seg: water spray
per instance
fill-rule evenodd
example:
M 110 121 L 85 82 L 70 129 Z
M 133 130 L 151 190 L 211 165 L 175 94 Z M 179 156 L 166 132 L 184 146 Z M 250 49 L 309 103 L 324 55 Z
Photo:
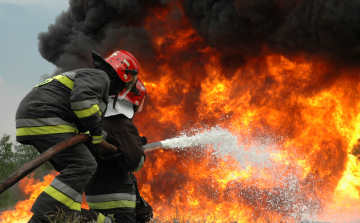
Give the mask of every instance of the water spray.
M 180 135 L 179 137 L 168 139 L 161 141 L 148 144 L 143 146 L 144 152 L 148 152 L 156 150 L 161 148 L 165 149 L 169 149 L 184 150 L 190 148 L 198 147 L 203 149 L 210 145 L 218 150 L 214 151 L 213 154 L 214 155 L 221 153 L 220 155 L 228 155 L 229 153 L 238 151 L 237 140 L 237 136 L 230 133 L 227 129 L 223 129 L 219 127 L 214 127 L 210 129 L 202 132 L 200 132 L 190 136 L 185 134 Z
M 163 148 L 173 149 L 176 148 L 182 149 L 188 147 L 203 146 L 209 144 L 220 146 L 224 146 L 227 148 L 234 148 L 234 145 L 236 145 L 236 139 L 234 142 L 234 136 L 227 131 L 221 129 L 213 128 L 211 130 L 203 133 L 199 133 L 193 136 L 189 136 L 183 135 L 177 138 L 170 139 L 162 141 L 151 143 L 143 146 L 144 152 L 148 152 Z M 0 182 L 0 194 L 12 186 L 44 163 L 49 160 L 55 155 L 63 150 L 68 148 L 77 144 L 86 142 L 90 140 L 90 137 L 87 135 L 81 134 L 83 135 L 77 135 L 62 142 L 50 148 L 36 157 L 35 159 L 26 164 L 18 170 Z M 104 144 L 101 148 L 105 149 L 113 153 L 114 148 L 108 148 Z M 221 142 L 219 142 L 219 138 L 221 138 Z

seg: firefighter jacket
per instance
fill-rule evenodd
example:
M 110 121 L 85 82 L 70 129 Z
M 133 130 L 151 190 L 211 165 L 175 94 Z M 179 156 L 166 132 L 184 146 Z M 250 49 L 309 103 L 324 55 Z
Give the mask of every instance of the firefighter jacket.
M 95 210 L 105 214 L 135 213 L 136 201 L 136 193 L 131 176 L 129 172 L 134 172 L 140 170 L 143 164 L 145 157 L 142 145 L 141 138 L 137 129 L 130 119 L 121 114 L 119 115 L 111 116 L 103 118 L 103 127 L 107 134 L 106 141 L 116 146 L 120 151 L 116 159 L 108 159 L 96 158 L 98 163 L 98 167 L 94 175 L 85 188 L 86 200 L 91 210 Z
M 86 68 L 63 73 L 46 80 L 35 87 L 29 92 L 21 102 L 16 113 L 16 140 L 25 144 L 27 140 L 40 139 L 54 134 L 65 133 L 76 133 L 90 131 L 94 143 L 100 143 L 102 139 L 102 133 L 101 118 L 107 108 L 110 81 L 106 72 L 96 69 Z

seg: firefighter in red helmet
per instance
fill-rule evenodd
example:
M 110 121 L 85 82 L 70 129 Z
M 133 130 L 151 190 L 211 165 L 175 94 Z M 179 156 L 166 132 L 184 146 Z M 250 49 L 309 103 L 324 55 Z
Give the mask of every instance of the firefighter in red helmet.
M 141 80 L 137 79 L 136 85 L 130 91 L 127 95 L 120 99 L 126 91 L 125 89 L 119 94 L 119 98 L 113 97 L 109 100 L 111 105 L 116 100 L 115 106 L 110 106 L 103 120 L 102 126 L 107 133 L 106 141 L 118 147 L 120 153 L 113 155 L 109 154 L 105 154 L 98 148 L 92 151 L 98 163 L 98 167 L 94 175 L 85 188 L 86 200 L 91 210 L 102 213 L 103 215 L 112 217 L 114 222 L 135 223 L 140 222 L 144 222 L 152 217 L 152 208 L 140 195 L 137 186 L 136 178 L 133 173 L 141 169 L 145 160 L 145 155 L 142 146 L 147 143 L 146 137 L 140 137 L 138 130 L 132 121 L 134 114 L 142 111 L 147 92 L 145 87 Z
M 120 96 L 124 98 L 136 81 L 139 70 L 139 65 L 134 56 L 125 51 L 117 51 L 106 59 L 92 51 L 93 62 L 96 68 L 85 68 L 66 72 L 48 79 L 36 86 L 27 94 L 18 107 L 16 114 L 16 140 L 21 143 L 33 145 L 41 153 L 58 143 L 77 134 L 89 131 L 92 138 L 91 144 L 97 145 L 103 141 L 103 129 L 101 121 L 106 111 L 110 95 L 116 95 L 120 92 L 125 92 Z M 55 155 L 50 161 L 56 170 L 60 172 L 51 183 L 38 197 L 32 207 L 33 216 L 29 222 L 51 222 L 50 216 L 60 210 L 75 217 L 80 215 L 82 195 L 85 187 L 97 168 L 97 163 L 85 144 L 79 144 Z
M 126 51 L 117 51 L 107 58 L 105 60 L 116 72 L 121 80 L 122 83 L 125 83 L 125 91 L 124 88 L 120 89 L 118 87 L 118 90 L 122 90 L 114 93 L 116 94 L 110 94 L 112 95 L 116 95 L 116 98 L 121 91 L 123 93 L 120 95 L 123 99 L 132 88 L 136 82 L 138 73 L 139 73 L 139 65 L 137 61 L 133 55 Z

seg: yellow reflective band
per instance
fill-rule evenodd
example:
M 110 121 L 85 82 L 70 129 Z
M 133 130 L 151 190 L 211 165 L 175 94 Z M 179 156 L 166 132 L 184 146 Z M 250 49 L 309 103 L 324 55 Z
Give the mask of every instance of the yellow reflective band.
M 70 89 L 72 90 L 74 85 L 74 81 L 67 77 L 67 76 L 62 75 L 58 75 L 53 78 L 57 80 L 66 86 Z
M 90 209 L 104 209 L 121 208 L 135 208 L 136 206 L 136 202 L 134 201 L 122 200 L 119 200 L 115 201 L 102 202 L 94 203 L 89 203 L 88 201 L 88 205 Z
M 96 144 L 101 143 L 102 139 L 103 141 L 103 136 L 102 135 L 100 136 L 92 136 L 92 144 Z
M 77 111 L 74 110 L 74 112 L 77 116 L 78 118 L 82 118 L 87 117 L 92 115 L 100 110 L 98 105 L 96 104 L 95 103 L 92 107 L 85 109 Z
M 47 126 L 33 127 L 29 127 L 17 128 L 16 132 L 16 136 L 36 135 L 45 135 L 49 134 L 66 133 L 74 133 L 78 134 L 78 130 L 75 128 L 71 126 L 65 125 L 58 125 L 56 126 Z
M 95 223 L 104 223 L 106 218 L 103 214 L 99 213 L 99 215 L 97 219 L 97 222 Z
M 44 81 L 35 86 L 34 88 L 44 85 L 54 80 L 52 79 L 54 78 L 50 78 L 48 79 L 47 79 Z
M 48 83 L 54 80 L 55 79 L 57 80 L 66 86 L 70 89 L 72 90 L 74 85 L 74 81 L 67 77 L 68 76 L 62 75 L 58 75 L 52 78 L 50 78 L 42 82 L 36 86 L 34 87 L 38 87 Z
M 137 172 L 138 171 L 142 168 L 144 163 L 142 163 L 138 168 L 132 171 L 133 172 Z
M 76 202 L 72 199 L 67 196 L 54 188 L 51 186 L 47 186 L 44 191 L 46 193 L 50 196 L 56 200 L 60 202 L 68 207 L 73 210 L 81 211 L 81 204 Z
M 143 166 L 144 162 L 144 156 L 142 156 L 138 166 L 135 170 L 131 171 L 132 172 L 136 172 L 140 170 Z

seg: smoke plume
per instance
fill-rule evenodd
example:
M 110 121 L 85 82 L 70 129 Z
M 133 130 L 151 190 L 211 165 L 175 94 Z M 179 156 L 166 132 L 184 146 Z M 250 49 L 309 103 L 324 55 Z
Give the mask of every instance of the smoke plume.
M 258 0 L 254 1 L 240 0 L 207 0 L 203 1 L 195 0 L 186 0 L 180 3 L 185 13 L 179 19 L 189 19 L 199 36 L 205 40 L 207 45 L 216 49 L 222 54 L 223 67 L 240 66 L 250 57 L 262 54 L 265 48 L 272 52 L 279 53 L 286 56 L 294 56 L 304 53 L 310 56 L 321 57 L 346 64 L 358 62 L 360 58 L 360 2 L 353 0 L 344 1 L 336 0 L 285 0 Z M 42 56 L 60 68 L 67 70 L 82 67 L 91 66 L 90 52 L 94 50 L 105 56 L 115 50 L 122 49 L 130 51 L 144 63 L 154 62 L 157 51 L 153 45 L 153 34 L 143 27 L 149 10 L 157 8 L 165 8 L 175 4 L 174 1 L 108 0 L 70 0 L 69 9 L 60 14 L 53 25 L 50 25 L 48 31 L 39 35 L 39 49 Z M 173 14 L 178 13 L 179 9 L 175 7 Z

